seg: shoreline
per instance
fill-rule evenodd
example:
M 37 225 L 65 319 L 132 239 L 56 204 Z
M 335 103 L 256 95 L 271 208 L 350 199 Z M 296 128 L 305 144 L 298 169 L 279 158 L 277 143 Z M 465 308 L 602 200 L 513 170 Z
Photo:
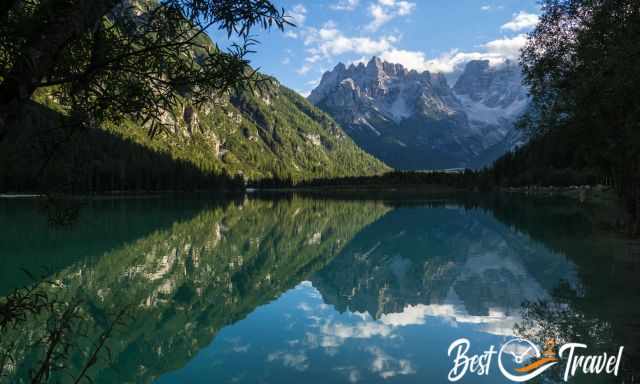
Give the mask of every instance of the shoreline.
M 597 185 L 593 186 L 585 185 L 579 186 L 560 187 L 550 186 L 539 186 L 511 187 L 501 188 L 500 191 L 506 193 L 517 193 L 542 197 L 566 197 L 585 202 L 596 202 L 600 204 L 611 204 L 618 205 L 620 200 L 611 186 Z
M 612 203 L 617 204 L 619 200 L 612 187 L 600 185 L 592 186 L 587 185 L 563 187 L 549 186 L 506 187 L 485 191 L 475 189 L 457 188 L 445 185 L 435 184 L 394 186 L 390 185 L 324 185 L 293 187 L 289 186 L 277 187 L 260 187 L 248 186 L 244 189 L 232 190 L 204 190 L 182 191 L 172 190 L 150 191 L 106 191 L 98 193 L 62 194 L 53 196 L 68 199 L 76 199 L 87 198 L 91 199 L 114 198 L 159 198 L 171 195 L 198 195 L 221 196 L 233 194 L 247 194 L 252 195 L 272 192 L 277 193 L 319 193 L 360 194 L 364 193 L 433 194 L 484 193 L 509 193 L 530 195 L 540 197 L 566 197 L 586 202 Z M 12 193 L 0 193 L 0 200 L 47 198 L 47 194 L 37 193 Z

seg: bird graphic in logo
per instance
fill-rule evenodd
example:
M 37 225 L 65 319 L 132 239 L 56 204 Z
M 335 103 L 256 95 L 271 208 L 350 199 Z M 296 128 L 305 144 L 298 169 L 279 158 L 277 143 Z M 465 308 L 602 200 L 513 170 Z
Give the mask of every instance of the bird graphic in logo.
M 541 353 L 538 347 L 530 341 L 525 339 L 517 338 L 509 341 L 502 346 L 499 353 L 499 367 L 503 375 L 510 380 L 517 382 L 525 382 L 537 376 L 559 362 L 555 350 L 556 341 L 552 339 L 545 341 L 545 350 Z

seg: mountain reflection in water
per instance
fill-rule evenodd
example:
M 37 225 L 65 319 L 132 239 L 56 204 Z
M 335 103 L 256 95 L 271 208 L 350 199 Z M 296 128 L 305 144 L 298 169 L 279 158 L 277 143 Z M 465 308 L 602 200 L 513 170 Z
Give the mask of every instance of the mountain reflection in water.
M 48 280 L 60 282 L 64 288 L 47 288 L 51 293 L 68 300 L 80 298 L 85 305 L 91 335 L 98 336 L 111 314 L 129 307 L 127 323 L 109 341 L 112 359 L 100 359 L 89 374 L 96 383 L 132 382 L 187 383 L 234 382 L 258 383 L 319 382 L 444 382 L 452 361 L 445 354 L 450 343 L 461 336 L 470 339 L 477 353 L 518 333 L 540 342 L 547 337 L 574 339 L 603 349 L 624 343 L 628 356 L 637 356 L 637 308 L 638 291 L 626 243 L 596 231 L 592 209 L 570 201 L 542 200 L 502 196 L 460 197 L 437 201 L 321 199 L 290 195 L 276 198 L 240 198 L 233 201 L 203 202 L 133 202 L 128 200 L 96 202 L 83 216 L 96 227 L 81 224 L 65 232 L 38 225 L 28 204 L 0 206 L 0 220 L 14 222 L 12 234 L 30 231 L 29 236 L 11 238 L 2 254 L 3 274 L 16 274 L 20 266 L 31 270 L 48 267 Z M 9 382 L 28 382 L 28 371 L 38 363 L 38 351 L 31 343 L 42 330 L 41 319 L 29 321 L 0 341 L 17 340 Z M 83 354 L 90 346 L 91 336 L 78 342 L 65 370 L 56 373 L 64 383 L 63 372 L 79 369 Z M 464 382 L 506 382 L 495 368 L 488 377 L 466 376 Z M 7 279 L 0 291 L 9 292 L 19 281 Z M 127 231 L 106 223 L 133 223 Z M 53 260 L 47 258 L 48 249 L 60 254 Z M 625 374 L 631 375 L 632 364 L 627 363 Z M 10 252 L 22 255 L 17 261 Z

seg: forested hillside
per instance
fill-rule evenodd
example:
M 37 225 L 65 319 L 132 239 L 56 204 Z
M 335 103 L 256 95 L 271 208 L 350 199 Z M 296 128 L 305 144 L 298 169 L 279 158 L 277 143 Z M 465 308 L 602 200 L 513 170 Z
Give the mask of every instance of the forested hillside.
M 26 85 L 28 98 L 21 92 L 13 92 L 12 83 L 23 80 L 13 71 L 24 70 L 22 60 L 30 60 L 25 32 L 19 25 L 20 19 L 43 22 L 48 18 L 90 17 L 67 10 L 9 7 L 8 24 L 2 27 L 7 36 L 0 49 L 4 53 L 0 81 L 7 100 L 0 100 L 0 191 L 37 191 L 88 192 L 114 190 L 205 189 L 239 186 L 247 181 L 274 178 L 297 181 L 312 178 L 376 174 L 388 169 L 384 164 L 360 150 L 335 122 L 296 93 L 251 69 L 245 57 L 252 42 L 241 25 L 261 24 L 259 16 L 267 23 L 285 23 L 281 13 L 270 4 L 211 4 L 211 15 L 196 7 L 192 9 L 179 2 L 124 1 L 100 18 L 98 29 L 68 43 L 58 60 L 36 85 Z M 199 25 L 201 17 L 208 17 L 249 41 L 230 52 L 222 52 L 204 32 L 207 24 Z
M 541 180 L 549 181 L 549 175 L 559 175 L 555 179 L 595 180 L 612 184 L 625 204 L 633 232 L 640 232 L 640 76 L 637 69 L 640 64 L 640 7 L 635 0 L 612 1 L 556 0 L 543 2 L 541 22 L 530 36 L 521 58 L 524 69 L 526 83 L 530 86 L 534 108 L 520 121 L 523 128 L 529 130 L 535 138 L 524 148 L 499 160 L 493 170 L 497 182 L 505 184 L 519 179 L 526 184 L 541 184 Z
M 252 199 L 202 210 L 195 216 L 154 231 L 136 240 L 96 254 L 79 255 L 80 259 L 47 278 L 60 282 L 60 290 L 47 283 L 38 287 L 37 293 L 78 307 L 77 316 L 67 319 L 70 332 L 65 334 L 65 341 L 70 346 L 68 355 L 55 354 L 44 360 L 62 367 L 51 372 L 51 381 L 63 382 L 64 378 L 79 374 L 98 337 L 111 326 L 112 314 L 127 308 L 126 324 L 117 324 L 117 333 L 108 341 L 103 356 L 92 362 L 90 381 L 100 383 L 152 383 L 161 374 L 182 367 L 202 349 L 211 343 L 222 328 L 244 318 L 258 307 L 266 304 L 322 268 L 337 255 L 362 228 L 377 220 L 390 210 L 384 204 L 315 200 L 293 197 L 277 201 Z M 0 370 L 0 378 L 17 384 L 43 364 L 39 354 L 42 345 L 37 340 L 46 336 L 47 327 L 41 324 L 58 320 L 56 309 L 26 316 L 25 321 L 5 332 L 0 342 L 4 356 L 9 350 L 13 359 L 10 372 Z M 125 200 L 120 207 L 131 206 Z
M 146 128 L 128 119 L 120 123 L 107 122 L 99 129 L 80 130 L 72 125 L 65 125 L 64 108 L 49 94 L 43 93 L 21 118 L 21 130 L 12 132 L 0 144 L 0 191 L 33 191 L 45 185 L 75 191 L 136 190 L 224 188 L 241 184 L 246 180 L 260 180 L 266 178 L 290 179 L 295 181 L 316 178 L 377 174 L 388 169 L 383 163 L 360 150 L 333 120 L 297 94 L 274 81 L 261 91 L 240 91 L 199 108 L 192 107 L 187 102 L 164 116 L 164 123 L 170 127 L 151 136 Z

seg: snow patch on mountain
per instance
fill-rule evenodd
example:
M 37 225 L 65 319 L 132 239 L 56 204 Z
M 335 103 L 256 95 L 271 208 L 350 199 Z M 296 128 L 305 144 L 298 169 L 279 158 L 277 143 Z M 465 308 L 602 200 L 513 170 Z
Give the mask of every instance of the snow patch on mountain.
M 501 154 L 523 143 L 525 139 L 521 133 L 515 129 L 514 122 L 528 109 L 529 99 L 527 90 L 521 83 L 522 76 L 520 68 L 516 63 L 508 61 L 494 67 L 487 61 L 478 60 L 469 62 L 453 87 L 448 85 L 446 77 L 442 74 L 409 70 L 398 64 L 387 63 L 374 56 L 368 63 L 353 64 L 348 67 L 341 63 L 332 70 L 324 74 L 319 85 L 311 93 L 308 99 L 333 116 L 362 148 L 397 168 L 406 169 L 428 169 L 484 166 Z

